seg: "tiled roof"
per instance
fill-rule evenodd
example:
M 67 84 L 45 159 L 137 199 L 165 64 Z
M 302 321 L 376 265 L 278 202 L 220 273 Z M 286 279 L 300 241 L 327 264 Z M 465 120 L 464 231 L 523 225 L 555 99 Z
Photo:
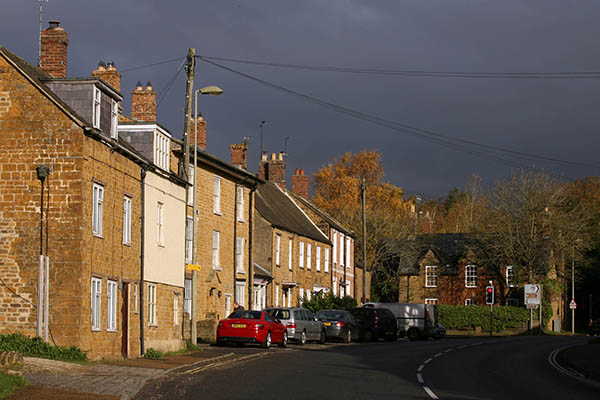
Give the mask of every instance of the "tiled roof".
M 313 203 L 303 197 L 286 190 L 287 194 L 291 196 L 296 200 L 300 202 L 305 205 L 318 215 L 338 231 L 339 231 L 356 239 L 355 233 L 349 229 L 343 226 L 343 224 L 338 221 L 327 213 L 318 207 Z
M 329 240 L 325 235 L 291 199 L 277 186 L 269 181 L 258 185 L 256 193 L 256 209 L 272 226 L 309 238 L 325 243 L 330 244 Z

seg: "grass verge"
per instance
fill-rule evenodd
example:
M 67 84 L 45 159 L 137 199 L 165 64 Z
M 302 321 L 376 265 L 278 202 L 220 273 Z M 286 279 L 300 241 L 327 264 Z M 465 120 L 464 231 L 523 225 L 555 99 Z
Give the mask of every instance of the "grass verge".
M 27 385 L 27 381 L 23 377 L 12 375 L 0 374 L 0 398 L 4 398 L 11 395 L 19 389 Z

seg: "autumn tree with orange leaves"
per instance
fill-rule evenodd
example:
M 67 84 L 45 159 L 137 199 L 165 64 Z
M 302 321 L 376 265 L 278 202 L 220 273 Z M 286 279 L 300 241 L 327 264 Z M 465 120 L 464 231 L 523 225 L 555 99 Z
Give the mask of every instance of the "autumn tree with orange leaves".
M 362 249 L 362 214 L 361 183 L 364 176 L 366 183 L 366 201 L 367 259 L 366 265 L 371 267 L 373 283 L 371 292 L 376 298 L 384 293 L 391 296 L 393 290 L 397 298 L 397 281 L 396 272 L 383 270 L 379 267 L 385 254 L 385 243 L 387 239 L 406 236 L 414 223 L 410 217 L 411 203 L 404 199 L 404 193 L 402 189 L 384 181 L 385 176 L 380 153 L 364 150 L 357 154 L 347 153 L 329 163 L 312 176 L 312 202 L 338 220 L 356 234 L 356 249 Z M 364 265 L 361 251 L 356 251 L 357 260 Z

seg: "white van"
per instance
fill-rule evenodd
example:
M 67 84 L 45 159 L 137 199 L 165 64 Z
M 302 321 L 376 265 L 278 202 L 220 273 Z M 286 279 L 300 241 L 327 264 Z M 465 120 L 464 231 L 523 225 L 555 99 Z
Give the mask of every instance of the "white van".
M 400 337 L 407 336 L 410 340 L 425 339 L 431 337 L 438 338 L 438 319 L 437 306 L 432 304 L 412 303 L 367 302 L 362 307 L 374 307 L 387 308 L 396 316 L 398 327 L 398 334 Z

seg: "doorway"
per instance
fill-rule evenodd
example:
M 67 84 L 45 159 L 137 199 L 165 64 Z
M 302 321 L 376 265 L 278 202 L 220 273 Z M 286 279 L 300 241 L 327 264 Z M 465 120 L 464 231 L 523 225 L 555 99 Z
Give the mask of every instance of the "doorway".
M 123 358 L 128 358 L 129 352 L 129 288 L 129 283 L 122 282 L 122 295 L 121 318 L 122 323 L 121 328 L 122 336 L 121 351 Z

